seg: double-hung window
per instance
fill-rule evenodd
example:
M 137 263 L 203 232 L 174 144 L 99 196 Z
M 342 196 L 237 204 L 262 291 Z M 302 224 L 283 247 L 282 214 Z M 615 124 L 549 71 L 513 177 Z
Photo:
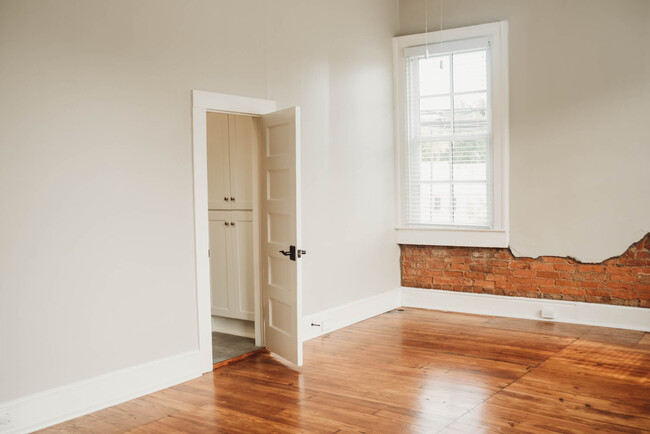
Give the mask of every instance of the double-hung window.
M 505 247 L 508 243 L 507 216 L 507 148 L 507 25 L 503 22 L 395 38 L 394 42 L 397 113 L 399 208 L 398 242 L 405 244 L 428 244 Z

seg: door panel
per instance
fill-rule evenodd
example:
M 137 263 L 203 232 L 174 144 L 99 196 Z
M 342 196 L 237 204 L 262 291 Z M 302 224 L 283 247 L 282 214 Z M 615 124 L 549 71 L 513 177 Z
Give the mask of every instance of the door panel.
M 248 320 L 254 320 L 254 272 L 253 268 L 254 264 L 253 257 L 253 220 L 251 211 L 232 211 L 232 220 L 231 227 L 233 252 L 232 256 L 233 260 L 233 282 L 235 298 L 235 309 L 234 313 L 237 318 Z
M 225 316 L 229 316 L 232 310 L 233 302 L 230 289 L 232 285 L 230 252 L 231 236 L 230 225 L 226 226 L 230 212 L 226 211 L 209 211 L 210 260 L 211 309 L 212 315 Z
M 230 196 L 230 189 L 229 142 L 229 130 L 228 119 L 229 115 L 221 113 L 207 112 L 207 153 L 208 175 L 208 209 L 231 209 Z
M 253 147 L 257 146 L 258 138 L 258 129 L 259 119 L 249 116 L 229 115 L 229 122 L 230 148 L 230 175 L 231 197 L 236 199 L 231 203 L 232 209 L 249 210 L 253 208 Z
M 291 245 L 301 249 L 300 205 L 300 179 L 299 108 L 296 107 L 265 115 L 261 119 L 262 141 L 260 162 L 262 171 L 261 182 L 261 239 L 263 306 L 265 325 L 266 348 L 300 367 L 302 363 L 302 340 L 299 326 L 302 315 L 302 287 L 301 260 L 298 256 L 295 261 L 279 252 L 288 251 Z

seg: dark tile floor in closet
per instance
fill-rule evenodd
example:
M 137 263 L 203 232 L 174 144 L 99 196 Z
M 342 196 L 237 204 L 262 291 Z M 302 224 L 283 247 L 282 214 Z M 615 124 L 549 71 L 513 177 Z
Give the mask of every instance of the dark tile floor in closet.
M 213 363 L 217 363 L 262 348 L 255 345 L 255 339 L 216 332 L 212 332 L 213 358 Z

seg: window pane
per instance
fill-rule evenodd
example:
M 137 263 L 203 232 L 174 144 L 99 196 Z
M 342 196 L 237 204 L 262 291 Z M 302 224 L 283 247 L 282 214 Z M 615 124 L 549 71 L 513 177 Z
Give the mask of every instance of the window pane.
M 408 224 L 421 225 L 440 225 L 486 227 L 490 225 L 491 213 L 491 199 L 489 185 L 491 185 L 490 150 L 491 139 L 489 93 L 487 78 L 487 51 L 482 48 L 475 51 L 452 53 L 444 56 L 414 57 L 407 64 L 409 75 L 412 79 L 408 94 L 407 115 L 410 120 L 406 198 L 406 216 Z
M 420 135 L 424 137 L 441 136 L 446 136 L 450 135 L 452 131 L 451 100 L 451 95 L 439 97 L 426 97 L 420 99 Z
M 487 109 L 487 92 L 478 92 L 476 93 L 465 94 L 459 95 L 454 95 L 454 109 Z
M 489 131 L 488 116 L 487 109 L 455 109 L 454 112 L 453 128 L 455 134 L 462 135 L 466 135 L 470 134 L 474 135 L 481 134 L 487 134 Z
M 414 224 L 438 224 L 443 225 L 448 224 L 452 224 L 452 216 L 451 195 L 450 193 L 451 183 L 433 183 L 431 184 L 420 184 L 415 186 L 414 196 L 418 198 L 417 202 L 412 202 L 410 211 L 412 216 L 410 222 Z
M 482 182 L 474 183 L 425 183 L 412 186 L 411 191 L 413 197 L 417 197 L 417 201 L 412 201 L 409 205 L 409 223 L 415 224 L 487 226 L 489 219 L 487 211 L 487 184 Z
M 419 59 L 419 67 L 420 87 L 419 92 L 421 96 L 448 94 L 450 91 L 449 55 L 444 56 L 432 56 L 428 59 L 423 57 Z M 442 59 L 442 68 L 440 68 Z
M 457 183 L 453 185 L 454 193 L 454 224 L 484 226 L 488 225 L 487 205 L 487 189 L 485 183 Z
M 486 62 L 487 54 L 485 50 L 456 54 L 453 55 L 453 67 L 454 93 L 482 90 L 487 90 L 487 66 Z
M 453 180 L 462 181 L 473 180 L 487 181 L 487 140 L 475 140 L 473 141 L 455 141 L 453 145 Z
M 451 180 L 451 142 L 430 142 L 422 144 L 420 149 L 419 172 L 419 179 L 424 181 L 441 180 Z

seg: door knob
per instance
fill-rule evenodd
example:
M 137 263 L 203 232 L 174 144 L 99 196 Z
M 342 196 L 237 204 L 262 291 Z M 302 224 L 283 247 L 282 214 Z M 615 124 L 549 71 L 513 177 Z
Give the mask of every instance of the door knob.
M 301 258 L 302 256 L 303 255 L 307 253 L 305 250 L 300 249 L 296 249 L 296 247 L 292 245 L 291 245 L 289 249 L 289 251 L 280 250 L 279 252 L 283 254 L 285 256 L 289 256 L 292 261 L 296 261 L 296 258 Z

